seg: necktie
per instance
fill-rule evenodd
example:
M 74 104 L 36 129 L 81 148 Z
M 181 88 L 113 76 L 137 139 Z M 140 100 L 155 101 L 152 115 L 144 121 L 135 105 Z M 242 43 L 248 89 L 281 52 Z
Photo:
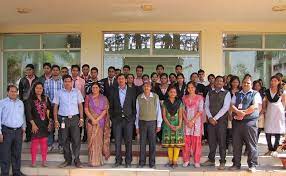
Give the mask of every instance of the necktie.
M 109 86 L 112 86 L 112 79 L 109 79 Z
M 76 80 L 73 80 L 73 88 L 75 88 L 75 86 Z

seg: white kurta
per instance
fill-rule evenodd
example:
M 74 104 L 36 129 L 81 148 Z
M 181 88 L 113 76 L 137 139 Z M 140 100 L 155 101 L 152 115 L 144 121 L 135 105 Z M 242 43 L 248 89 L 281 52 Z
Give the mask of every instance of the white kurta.
M 276 134 L 285 134 L 285 112 L 284 107 L 282 103 L 282 98 L 280 97 L 278 101 L 273 103 L 269 102 L 268 101 L 267 106 L 265 118 L 265 125 L 264 129 L 265 133 Z

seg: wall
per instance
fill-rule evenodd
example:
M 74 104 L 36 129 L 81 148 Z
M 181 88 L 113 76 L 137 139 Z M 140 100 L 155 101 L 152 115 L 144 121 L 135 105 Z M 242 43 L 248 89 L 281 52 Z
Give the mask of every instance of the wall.
M 201 66 L 206 72 L 206 74 L 212 73 L 217 74 L 224 74 L 224 62 L 222 58 L 222 32 L 234 32 L 261 33 L 265 32 L 274 33 L 286 33 L 286 23 L 233 23 L 225 23 L 217 21 L 218 22 L 200 22 L 189 24 L 161 24 L 155 23 L 145 24 L 147 23 L 129 24 L 124 23 L 118 24 L 114 23 L 110 24 L 109 23 L 103 24 L 53 24 L 23 25 L 4 25 L 0 26 L 0 33 L 25 33 L 48 32 L 80 32 L 82 35 L 81 63 L 89 63 L 90 65 L 98 67 L 100 75 L 103 74 L 103 37 L 102 32 L 109 31 L 132 31 L 169 32 L 180 32 L 197 31 L 201 32 Z M 2 78 L 0 81 L 0 85 L 2 85 Z M 1 78 L 2 73 L 0 73 Z

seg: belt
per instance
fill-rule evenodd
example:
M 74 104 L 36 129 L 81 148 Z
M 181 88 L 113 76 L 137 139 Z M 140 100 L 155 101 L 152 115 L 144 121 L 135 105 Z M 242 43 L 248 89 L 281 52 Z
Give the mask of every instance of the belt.
M 21 129 L 22 127 L 15 128 L 4 126 L 6 125 L 2 125 L 2 128 L 6 128 L 10 130 L 14 130 L 15 131 Z
M 58 115 L 62 118 L 66 118 L 71 119 L 71 118 L 79 116 L 77 113 L 76 115 L 64 116 Z

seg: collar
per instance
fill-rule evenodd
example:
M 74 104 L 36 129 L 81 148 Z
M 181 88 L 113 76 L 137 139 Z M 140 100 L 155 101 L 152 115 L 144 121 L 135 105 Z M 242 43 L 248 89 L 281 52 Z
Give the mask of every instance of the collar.
M 226 90 L 224 88 L 220 88 L 222 89 L 218 90 L 224 92 Z M 217 92 L 218 91 L 214 88 L 211 89 Z
M 25 77 L 29 80 L 32 80 L 36 78 L 34 74 L 32 78 L 30 78 L 27 76 Z
M 50 79 L 55 80 L 56 81 L 61 79 L 61 76 L 58 76 L 58 79 L 54 79 L 53 75 Z
M 147 99 L 147 98 L 144 93 L 142 93 L 141 98 Z M 152 94 L 154 93 L 150 92 L 149 99 L 151 96 L 151 98 L 155 96 Z
M 245 92 L 242 90 L 238 93 L 246 94 L 250 92 L 253 92 L 255 90 L 251 89 L 247 92 Z
M 80 76 L 77 76 L 75 79 L 72 77 L 73 80 L 79 80 Z
M 74 91 L 75 89 L 76 88 L 72 88 L 70 92 Z M 64 90 L 66 92 L 68 92 L 65 88 L 61 89 Z
M 12 98 L 7 97 L 7 99 L 11 102 L 16 102 L 20 100 L 17 98 L 15 99 L 17 100 L 10 99 Z
M 124 85 L 126 86 L 122 89 L 121 88 L 119 85 L 118 87 L 119 90 L 127 90 L 127 85 Z

